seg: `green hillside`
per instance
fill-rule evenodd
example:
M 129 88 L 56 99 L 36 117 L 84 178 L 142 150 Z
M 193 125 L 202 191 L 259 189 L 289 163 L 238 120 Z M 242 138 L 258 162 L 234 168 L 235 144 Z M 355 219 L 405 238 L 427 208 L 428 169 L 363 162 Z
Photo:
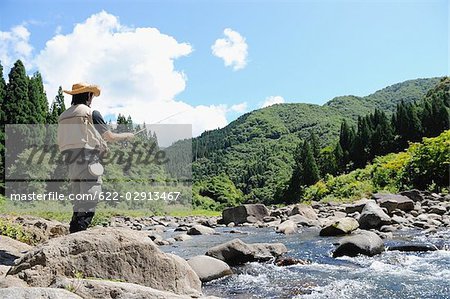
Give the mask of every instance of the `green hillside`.
M 328 175 L 317 183 L 306 188 L 304 200 L 345 201 L 350 201 L 364 197 L 368 197 L 373 193 L 386 191 L 395 193 L 401 191 L 416 188 L 423 190 L 428 190 L 438 192 L 449 192 L 450 142 L 450 130 L 442 132 L 439 136 L 432 138 L 423 138 L 420 143 L 411 143 L 409 147 L 404 151 L 397 153 L 392 153 L 384 156 L 378 157 L 372 163 L 361 169 L 357 169 L 347 174 L 336 176 Z
M 358 116 L 362 116 L 372 112 L 376 108 L 381 109 L 389 114 L 395 111 L 396 105 L 402 101 L 406 103 L 415 101 L 423 98 L 425 94 L 439 82 L 439 78 L 410 80 L 390 86 L 365 97 L 347 96 L 336 97 L 323 106 L 299 103 L 279 104 L 253 111 L 241 116 L 224 128 L 205 132 L 200 136 L 193 139 L 193 176 L 195 181 L 199 182 L 221 174 L 226 173 L 237 188 L 243 192 L 246 200 L 251 201 L 273 202 L 275 196 L 291 177 L 293 161 L 292 153 L 300 139 L 306 139 L 312 130 L 319 138 L 320 147 L 328 145 L 337 139 L 341 122 L 345 119 L 351 124 L 355 124 Z

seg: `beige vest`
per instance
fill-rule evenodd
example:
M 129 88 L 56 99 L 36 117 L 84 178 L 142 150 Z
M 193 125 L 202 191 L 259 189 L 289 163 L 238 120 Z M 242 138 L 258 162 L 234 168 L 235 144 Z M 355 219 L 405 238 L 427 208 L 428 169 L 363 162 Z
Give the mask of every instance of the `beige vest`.
M 71 149 L 78 149 L 82 148 L 87 149 L 97 149 L 103 152 L 106 148 L 106 144 L 105 142 L 93 125 L 92 112 L 91 108 L 83 104 L 73 105 L 59 116 L 58 123 L 57 138 L 60 151 Z

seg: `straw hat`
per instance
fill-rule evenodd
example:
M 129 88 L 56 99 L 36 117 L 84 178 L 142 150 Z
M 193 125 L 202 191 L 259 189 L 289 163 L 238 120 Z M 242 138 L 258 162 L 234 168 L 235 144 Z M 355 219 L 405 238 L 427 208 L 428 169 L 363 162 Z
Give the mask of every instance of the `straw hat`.
M 72 90 L 64 90 L 65 93 L 72 95 L 89 92 L 92 92 L 97 98 L 100 94 L 101 90 L 97 85 L 93 85 L 86 83 L 77 83 L 72 85 Z

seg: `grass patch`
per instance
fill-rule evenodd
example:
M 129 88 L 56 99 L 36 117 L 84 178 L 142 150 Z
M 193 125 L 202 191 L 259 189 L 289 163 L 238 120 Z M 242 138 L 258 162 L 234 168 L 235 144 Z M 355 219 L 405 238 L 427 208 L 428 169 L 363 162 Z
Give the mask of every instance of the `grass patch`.
M 14 223 L 11 219 L 5 218 L 0 218 L 0 234 L 30 245 L 33 245 L 32 237 L 29 233 L 25 231 L 21 225 Z

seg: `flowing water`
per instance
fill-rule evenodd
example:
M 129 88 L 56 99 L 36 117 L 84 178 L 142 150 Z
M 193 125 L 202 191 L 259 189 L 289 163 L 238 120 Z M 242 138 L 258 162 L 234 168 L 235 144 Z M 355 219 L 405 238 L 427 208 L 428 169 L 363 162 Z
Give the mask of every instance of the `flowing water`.
M 246 234 L 231 234 L 229 228 L 216 228 L 220 235 L 204 236 L 193 236 L 193 239 L 167 246 L 161 246 L 162 250 L 187 258 L 204 253 L 211 247 L 238 237 L 246 243 L 265 242 L 283 242 L 289 250 L 286 256 L 310 260 L 312 264 L 279 267 L 269 263 L 249 263 L 243 266 L 233 268 L 233 275 L 203 284 L 203 294 L 214 295 L 225 298 L 363 298 L 450 298 L 450 229 L 442 230 L 430 237 L 426 237 L 419 231 L 409 230 L 395 233 L 393 239 L 385 241 L 387 247 L 405 242 L 432 243 L 443 249 L 434 252 L 411 253 L 388 251 L 373 257 L 359 256 L 354 258 L 344 257 L 335 259 L 330 256 L 338 237 L 319 237 L 317 229 L 307 229 L 298 234 L 290 235 L 277 234 L 271 228 L 250 228 L 240 227 L 236 229 Z

